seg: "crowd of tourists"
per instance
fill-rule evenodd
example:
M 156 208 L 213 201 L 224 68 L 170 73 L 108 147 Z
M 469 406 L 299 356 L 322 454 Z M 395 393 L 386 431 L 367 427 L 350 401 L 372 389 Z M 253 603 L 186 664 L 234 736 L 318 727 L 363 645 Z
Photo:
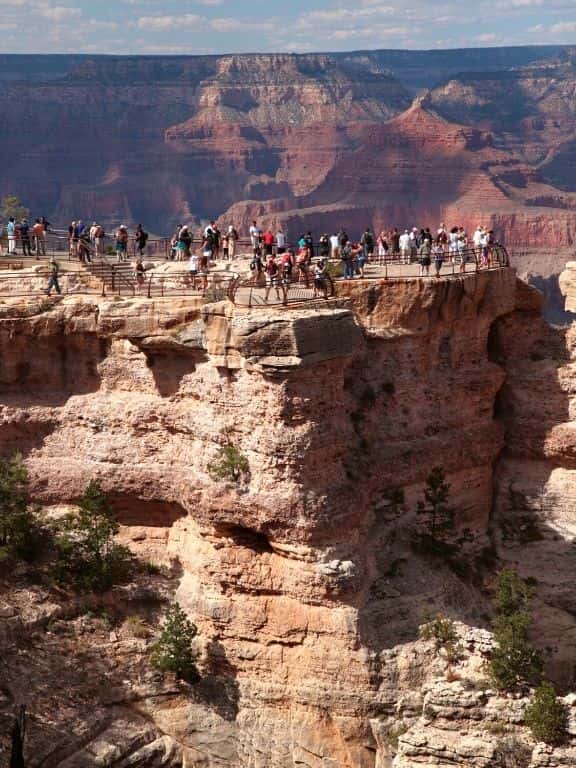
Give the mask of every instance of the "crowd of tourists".
M 195 235 L 190 225 L 178 225 L 168 242 L 165 254 L 170 261 L 188 262 L 187 270 L 193 285 L 206 289 L 209 269 L 217 260 L 232 261 L 249 251 L 251 271 L 255 285 L 265 288 L 266 300 L 271 290 L 279 297 L 286 296 L 288 286 L 294 283 L 313 289 L 314 295 L 327 296 L 333 276 L 340 271 L 345 281 L 365 277 L 367 265 L 381 266 L 390 263 L 405 265 L 418 264 L 420 276 L 427 277 L 433 267 L 436 278 L 440 277 L 444 263 L 456 264 L 460 272 L 465 272 L 470 262 L 478 269 L 492 267 L 496 245 L 493 231 L 480 224 L 470 237 L 462 226 L 447 228 L 443 222 L 434 232 L 428 227 L 406 229 L 384 228 L 377 234 L 368 226 L 358 240 L 352 240 L 343 227 L 332 234 L 324 233 L 316 240 L 311 231 L 303 232 L 295 243 L 289 243 L 283 228 L 261 228 L 256 221 L 252 221 L 241 249 L 239 232 L 232 223 L 222 231 L 214 220 Z M 76 219 L 70 223 L 67 232 L 69 257 L 84 262 L 107 255 L 115 255 L 118 263 L 130 261 L 132 254 L 134 278 L 138 288 L 143 286 L 147 267 L 143 264 L 150 235 L 139 223 L 131 234 L 125 225 L 119 226 L 108 240 L 103 226 L 95 221 L 90 225 Z M 7 222 L 4 233 L 9 256 L 16 253 L 17 243 L 21 248 L 23 256 L 46 256 L 46 238 L 50 226 L 45 217 L 38 218 L 31 227 L 26 219 L 16 222 L 12 216 Z M 53 287 L 58 290 L 57 274 L 52 266 Z M 335 263 L 342 265 L 339 271 L 328 267 Z
M 17 249 L 19 245 L 23 256 L 40 258 L 46 256 L 46 239 L 50 224 L 44 216 L 35 219 L 32 225 L 26 217 L 18 220 L 13 216 L 9 216 L 4 226 L 0 221 L 0 255 L 4 255 L 5 246 L 7 256 L 13 256 L 17 254 Z

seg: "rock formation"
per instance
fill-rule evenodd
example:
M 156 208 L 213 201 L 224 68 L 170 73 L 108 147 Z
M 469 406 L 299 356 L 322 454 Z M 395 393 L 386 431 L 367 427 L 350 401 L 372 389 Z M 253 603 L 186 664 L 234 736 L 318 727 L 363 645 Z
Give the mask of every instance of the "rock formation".
M 540 296 L 505 269 L 455 279 L 343 285 L 325 309 L 239 310 L 227 302 L 202 306 L 200 300 L 95 300 L 66 298 L 49 306 L 8 302 L 0 310 L 0 451 L 24 454 L 33 498 L 51 515 L 78 499 L 89 480 L 97 478 L 111 496 L 125 539 L 139 556 L 163 565 L 162 575 L 141 577 L 110 595 L 107 607 L 125 623 L 110 632 L 97 615 L 42 583 L 33 585 L 25 568 L 2 576 L 7 598 L 1 603 L 3 658 L 0 711 L 5 722 L 15 699 L 29 701 L 33 766 L 172 765 L 237 768 L 399 768 L 497 765 L 503 734 L 531 743 L 522 725 L 525 700 L 506 701 L 483 683 L 483 661 L 491 646 L 488 592 L 498 559 L 536 577 L 538 643 L 552 646 L 548 672 L 566 687 L 571 683 L 575 621 L 572 596 L 574 507 L 573 332 L 553 330 L 542 321 Z M 137 612 L 156 625 L 160 601 L 174 594 L 200 629 L 203 680 L 194 690 L 151 672 L 146 660 L 147 640 L 129 635 L 127 616 Z M 442 561 L 413 550 L 415 510 L 429 472 L 436 465 L 445 469 L 460 532 L 467 531 L 465 578 Z M 463 656 L 453 667 L 417 634 L 426 615 L 441 611 L 455 619 Z M 239 482 L 216 481 L 210 469 L 227 443 L 248 459 L 249 471 Z M 534 748 L 531 768 L 566 767 L 576 758 L 575 743 L 555 750 Z M 576 701 L 566 698 L 574 720 Z

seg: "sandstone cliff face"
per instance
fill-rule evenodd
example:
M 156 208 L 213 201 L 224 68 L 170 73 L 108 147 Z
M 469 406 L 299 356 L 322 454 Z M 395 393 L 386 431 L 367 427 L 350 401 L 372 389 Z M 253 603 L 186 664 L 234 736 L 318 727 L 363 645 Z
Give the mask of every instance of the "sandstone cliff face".
M 502 541 L 499 551 L 506 560 L 520 559 L 516 516 L 527 509 L 549 533 L 533 547 L 533 564 L 547 573 L 538 590 L 544 616 L 551 619 L 549 637 L 571 621 L 570 591 L 560 586 L 572 571 L 568 538 L 574 521 L 569 477 L 574 453 L 562 400 L 569 387 L 570 363 L 562 343 L 552 347 L 531 292 L 516 285 L 514 272 L 505 270 L 438 282 L 401 281 L 368 288 L 357 283 L 342 287 L 336 306 L 322 310 L 237 312 L 230 304 L 199 306 L 186 301 L 63 301 L 48 310 L 3 308 L 1 321 L 0 450 L 24 453 L 34 498 L 46 507 L 75 501 L 89 480 L 96 477 L 110 493 L 127 541 L 140 554 L 166 566 L 160 593 L 173 593 L 200 628 L 205 681 L 194 693 L 158 679 L 146 669 L 144 642 L 104 635 L 98 625 L 85 625 L 101 639 L 91 652 L 93 711 L 82 742 L 54 719 L 50 748 L 41 722 L 48 700 L 38 686 L 41 656 L 28 651 L 9 673 L 6 687 L 19 697 L 32 685 L 38 712 L 32 738 L 52 765 L 172 765 L 183 759 L 186 766 L 350 768 L 493 765 L 498 738 L 485 730 L 481 719 L 521 723 L 522 703 L 513 711 L 493 693 L 467 693 L 465 681 L 477 679 L 491 637 L 476 628 L 486 623 L 488 610 L 481 593 L 441 563 L 417 556 L 410 544 L 416 502 L 431 467 L 444 466 L 458 511 L 458 527 L 473 534 L 467 557 L 478 569 L 493 526 Z M 445 675 L 445 661 L 417 639 L 424 613 L 439 610 L 457 618 L 466 652 L 453 680 Z M 249 460 L 250 474 L 240 484 L 215 482 L 208 469 L 226 442 L 232 442 Z M 27 619 L 21 596 L 12 597 L 13 633 L 40 631 L 49 617 L 63 619 L 55 596 L 38 591 L 45 619 Z M 54 658 L 49 674 L 71 676 L 79 661 L 77 645 L 51 632 L 48 636 L 71 666 L 66 674 Z M 66 708 L 73 723 L 87 723 L 85 695 L 76 682 Z M 140 583 L 112 598 L 121 604 L 144 606 L 150 585 Z M 532 765 L 570 765 L 570 750 L 539 759 Z M 559 675 L 572 645 L 561 642 L 550 666 Z M 538 370 L 536 401 L 527 397 L 526 365 Z M 559 358 L 545 363 L 532 357 L 557 349 Z M 398 506 L 390 495 L 393 488 L 405 492 L 405 504 Z M 389 734 L 401 722 L 406 732 L 396 742 Z M 543 393 L 556 374 L 558 394 Z M 495 478 L 498 504 L 492 517 Z M 507 503 L 523 496 L 518 510 Z

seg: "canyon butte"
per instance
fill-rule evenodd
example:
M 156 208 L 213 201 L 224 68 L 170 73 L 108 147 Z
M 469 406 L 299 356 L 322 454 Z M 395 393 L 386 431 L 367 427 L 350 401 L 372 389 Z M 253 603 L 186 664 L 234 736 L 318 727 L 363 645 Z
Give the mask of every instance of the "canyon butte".
M 251 220 L 284 227 L 293 239 L 306 229 L 334 231 L 344 224 L 357 237 L 368 223 L 376 228 L 462 223 L 471 233 L 479 223 L 495 229 L 498 238 L 517 251 L 517 267 L 549 296 L 550 318 L 562 317 L 557 278 L 571 254 L 575 242 L 576 173 L 576 47 L 544 46 L 443 51 L 373 51 L 341 54 L 196 56 L 182 57 L 0 56 L 0 194 L 17 194 L 32 209 L 63 225 L 76 218 L 98 219 L 108 226 L 142 222 L 150 232 L 167 235 L 179 221 L 199 222 L 218 217 L 224 226 L 232 222 L 246 233 Z
M 96 479 L 107 493 L 121 527 L 119 536 L 143 565 L 131 580 L 98 597 L 56 586 L 41 563 L 0 562 L 0 765 L 9 765 L 10 731 L 18 704 L 28 706 L 26 760 L 29 768 L 565 768 L 576 765 L 576 491 L 576 325 L 551 326 L 543 317 L 544 296 L 516 274 L 533 269 L 530 252 L 518 253 L 512 266 L 442 279 L 338 282 L 334 299 L 310 306 L 250 308 L 188 296 L 155 299 L 85 296 L 6 298 L 0 303 L 0 456 L 20 453 L 28 473 L 28 493 L 43 519 L 54 520 L 74 508 L 89 482 Z M 510 242 L 536 248 L 541 275 L 557 273 L 567 316 L 576 310 L 576 261 L 565 264 L 573 242 L 574 58 L 570 48 L 523 48 L 460 52 L 179 58 L 1 57 L 2 100 L 18 102 L 30 119 L 18 124 L 13 110 L 2 109 L 2 187 L 53 216 L 140 219 L 160 228 L 182 216 L 282 223 L 291 230 L 387 222 L 413 216 L 494 224 Z M 567 711 L 567 738 L 557 747 L 534 741 L 525 719 L 531 691 L 500 693 L 488 677 L 497 573 L 509 567 L 533 585 L 531 639 L 541 651 Z M 200 681 L 192 685 L 151 667 L 150 652 L 166 607 L 175 599 L 195 624 Z M 419 503 L 434 467 L 444 471 L 461 546 L 457 563 L 415 546 Z M 450 656 L 420 632 L 438 613 L 450 620 L 458 649 Z M 231 444 L 248 465 L 240 477 L 218 479 L 211 469 Z

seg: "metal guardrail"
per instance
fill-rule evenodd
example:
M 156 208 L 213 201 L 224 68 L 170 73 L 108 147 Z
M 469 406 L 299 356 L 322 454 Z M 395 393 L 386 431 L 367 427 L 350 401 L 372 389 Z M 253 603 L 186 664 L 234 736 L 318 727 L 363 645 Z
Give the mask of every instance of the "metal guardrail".
M 428 274 L 418 274 L 415 270 L 421 271 L 419 259 L 414 257 L 404 260 L 395 256 L 375 258 L 366 265 L 364 275 L 360 274 L 358 259 L 352 261 L 352 269 L 356 274 L 348 281 L 343 275 L 343 264 L 342 260 L 328 259 L 329 273 L 327 278 L 325 291 L 314 285 L 313 269 L 309 269 L 308 285 L 302 278 L 298 279 L 298 269 L 290 280 L 267 286 L 265 274 L 261 274 L 237 281 L 231 300 L 238 306 L 247 308 L 279 306 L 307 303 L 321 303 L 337 294 L 337 287 L 348 282 L 384 283 L 399 280 L 435 280 L 434 256 L 432 256 Z M 478 272 L 502 269 L 511 266 L 507 249 L 500 245 L 491 246 L 487 254 L 478 248 L 469 248 L 458 254 L 446 255 L 442 263 L 440 277 L 445 278 L 465 277 Z

